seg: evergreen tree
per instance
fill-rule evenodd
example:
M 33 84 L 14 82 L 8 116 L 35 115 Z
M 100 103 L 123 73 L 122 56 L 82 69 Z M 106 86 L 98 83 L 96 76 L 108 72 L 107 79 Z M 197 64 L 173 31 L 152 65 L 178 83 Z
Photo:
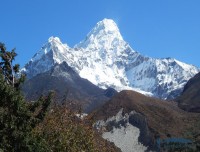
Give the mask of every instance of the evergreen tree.
M 4 44 L 0 43 L 0 150 L 12 152 L 25 151 L 33 151 L 37 147 L 41 147 L 40 141 L 36 141 L 36 140 L 32 134 L 32 130 L 36 127 L 36 125 L 42 121 L 47 111 L 51 101 L 52 93 L 47 97 L 41 97 L 37 102 L 31 103 L 26 102 L 20 91 L 20 84 L 24 81 L 25 77 L 24 75 L 16 77 L 19 71 L 19 64 L 13 65 L 13 62 L 17 54 L 16 54 L 14 49 L 11 51 L 6 51 L 6 48 Z

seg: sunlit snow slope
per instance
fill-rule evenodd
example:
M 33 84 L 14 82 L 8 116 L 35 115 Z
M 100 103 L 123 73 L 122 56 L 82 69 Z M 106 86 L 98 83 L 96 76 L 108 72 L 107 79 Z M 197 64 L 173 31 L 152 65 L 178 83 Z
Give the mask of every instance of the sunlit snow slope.
M 197 67 L 183 63 L 172 58 L 158 59 L 143 56 L 139 53 L 133 50 L 128 43 L 124 41 L 116 24 L 112 19 L 104 19 L 96 24 L 96 25 L 87 35 L 85 39 L 71 49 L 68 45 L 62 43 L 58 37 L 50 37 L 48 41 L 33 57 L 25 66 L 22 70 L 30 78 L 38 74 L 49 70 L 56 63 L 61 63 L 65 61 L 82 77 L 87 79 L 99 87 L 104 88 L 112 87 L 119 91 L 126 89 L 133 89 L 140 92 L 152 94 L 157 97 L 170 99 L 175 97 L 182 91 L 184 84 L 200 70 Z

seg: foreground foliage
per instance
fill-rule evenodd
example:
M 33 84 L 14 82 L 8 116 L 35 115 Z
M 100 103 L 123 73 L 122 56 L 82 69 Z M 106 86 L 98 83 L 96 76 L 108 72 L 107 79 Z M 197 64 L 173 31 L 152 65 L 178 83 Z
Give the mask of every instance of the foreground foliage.
M 116 151 L 116 150 L 113 145 L 109 145 L 109 143 L 104 140 L 97 135 L 90 124 L 86 124 L 84 120 L 79 117 L 71 110 L 66 106 L 55 104 L 51 110 L 49 112 L 42 123 L 35 128 L 34 133 L 38 140 L 43 140 L 43 144 L 47 147 L 48 147 L 48 151 L 57 151 L 78 152 L 82 151 L 85 152 L 104 152 L 111 151 L 109 152 Z
M 92 129 L 85 126 L 84 125 L 80 119 L 76 116 L 74 114 L 71 110 L 61 106 L 56 105 L 48 114 L 47 116 L 42 123 L 35 128 L 34 132 L 36 137 L 43 140 L 45 145 L 48 146 L 48 150 L 51 151 L 70 151 L 74 152 L 83 151 L 97 151 L 94 147 L 94 137 L 92 131 Z
M 5 44 L 0 43 L 0 129 L 1 127 L 0 134 L 0 150 L 12 152 L 13 151 L 33 151 L 35 146 L 37 147 L 38 142 L 37 142 L 32 133 L 32 131 L 36 126 L 36 125 L 42 121 L 46 113 L 51 102 L 51 98 L 52 94 L 47 97 L 42 97 L 37 101 L 33 103 L 27 103 L 24 98 L 20 92 L 20 86 L 26 76 L 22 75 L 17 78 L 16 76 L 19 71 L 19 64 L 12 65 L 15 58 L 17 54 L 16 54 L 14 49 L 10 52 L 6 50 Z

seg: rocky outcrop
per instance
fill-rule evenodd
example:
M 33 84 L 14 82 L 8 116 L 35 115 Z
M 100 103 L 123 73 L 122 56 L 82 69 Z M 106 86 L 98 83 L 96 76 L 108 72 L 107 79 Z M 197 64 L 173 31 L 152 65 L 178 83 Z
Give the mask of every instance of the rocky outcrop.
M 138 152 L 142 152 L 153 148 L 148 146 L 153 144 L 153 139 L 148 128 L 146 119 L 140 114 L 134 111 L 132 111 L 129 113 L 124 113 L 122 108 L 120 111 L 115 115 L 117 116 L 109 117 L 106 121 L 102 120 L 98 120 L 95 124 L 94 127 L 100 132 L 102 133 L 102 137 L 107 140 L 111 142 L 115 142 L 113 143 L 123 151 L 121 152 L 134 152 L 132 151 Z
M 157 146 L 157 140 L 159 139 L 174 138 L 172 137 L 180 138 L 184 138 L 192 140 L 195 140 L 195 136 L 200 133 L 199 129 L 200 125 L 200 115 L 197 113 L 189 113 L 179 108 L 175 102 L 165 102 L 161 100 L 154 98 L 145 96 L 139 93 L 132 91 L 122 91 L 114 96 L 113 98 L 96 111 L 87 116 L 91 119 L 96 120 L 96 128 L 102 130 L 102 135 L 110 141 L 112 141 L 120 146 L 120 142 L 118 140 L 126 138 L 132 140 L 133 138 L 140 143 L 139 146 L 141 144 L 150 150 L 156 150 Z M 126 131 L 130 131 L 129 134 L 133 131 L 134 132 L 131 136 L 127 137 L 128 135 L 125 134 Z M 192 133 L 194 136 L 187 136 Z M 102 128 L 97 126 L 103 126 Z M 135 138 L 137 135 L 137 140 Z

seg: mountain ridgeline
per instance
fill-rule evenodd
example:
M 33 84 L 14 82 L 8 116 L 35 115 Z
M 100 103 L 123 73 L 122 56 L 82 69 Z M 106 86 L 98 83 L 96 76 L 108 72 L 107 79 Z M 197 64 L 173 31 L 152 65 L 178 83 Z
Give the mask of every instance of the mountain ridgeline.
M 142 93 L 164 99 L 173 99 L 179 95 L 182 91 L 184 86 L 189 79 L 199 72 L 198 68 L 194 66 L 183 63 L 175 59 L 171 58 L 157 59 L 144 56 L 133 50 L 129 44 L 123 39 L 115 22 L 110 19 L 103 19 L 102 21 L 98 22 L 94 28 L 89 32 L 84 40 L 72 48 L 67 45 L 62 43 L 58 37 L 50 37 L 47 43 L 45 43 L 42 47 L 25 66 L 21 71 L 26 74 L 29 79 L 37 75 L 48 71 L 57 64 L 60 64 L 64 61 L 81 77 L 86 79 L 103 89 L 112 88 L 118 91 L 125 90 L 135 90 Z

